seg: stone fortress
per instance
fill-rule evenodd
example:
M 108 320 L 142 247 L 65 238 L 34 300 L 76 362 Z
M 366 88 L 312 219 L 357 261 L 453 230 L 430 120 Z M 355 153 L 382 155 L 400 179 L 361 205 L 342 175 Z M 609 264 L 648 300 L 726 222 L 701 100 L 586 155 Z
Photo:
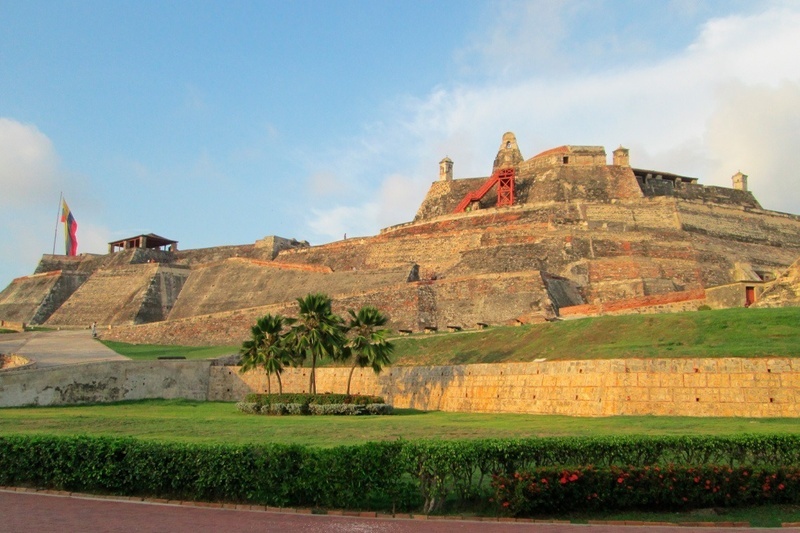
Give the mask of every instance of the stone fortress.
M 307 242 L 271 236 L 252 244 L 180 251 L 176 242 L 150 233 L 109 244 L 108 255 L 85 254 L 75 257 L 44 255 L 33 275 L 15 279 L 0 295 L 0 319 L 5 325 L 38 324 L 56 327 L 86 327 L 96 320 L 106 339 L 163 344 L 239 344 L 256 318 L 266 313 L 294 314 L 296 298 L 311 292 L 329 293 L 338 312 L 368 304 L 378 306 L 390 316 L 392 328 L 407 332 L 461 329 L 614 313 L 665 312 L 694 309 L 771 305 L 800 305 L 797 261 L 800 256 L 800 216 L 764 210 L 747 187 L 747 176 L 737 172 L 730 188 L 701 185 L 696 178 L 631 167 L 627 148 L 614 149 L 611 165 L 601 146 L 560 146 L 525 160 L 513 133 L 504 134 L 490 176 L 454 180 L 453 160 L 441 160 L 438 180 L 432 184 L 413 221 L 384 229 L 377 235 L 311 246 Z

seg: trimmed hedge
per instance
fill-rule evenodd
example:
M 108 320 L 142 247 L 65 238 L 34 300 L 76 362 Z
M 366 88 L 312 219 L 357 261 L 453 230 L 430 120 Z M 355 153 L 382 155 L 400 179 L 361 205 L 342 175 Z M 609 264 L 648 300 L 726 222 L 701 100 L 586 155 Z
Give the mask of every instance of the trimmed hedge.
M 278 416 L 289 415 L 348 415 L 352 416 L 363 415 L 392 415 L 393 408 L 390 404 L 372 403 L 366 405 L 358 404 L 328 404 L 272 403 L 262 404 L 251 402 L 239 402 L 235 405 L 239 411 L 248 414 L 258 414 Z
M 706 507 L 709 503 L 706 485 L 731 496 L 730 505 L 771 501 L 800 503 L 797 486 L 800 463 L 800 435 L 746 435 L 726 437 L 627 437 L 507 439 L 468 441 L 394 441 L 324 449 L 290 445 L 210 445 L 152 442 L 121 438 L 84 437 L 18 436 L 0 436 L 0 485 L 34 486 L 74 491 L 209 501 L 245 502 L 266 505 L 387 510 L 391 509 L 436 512 L 448 506 L 486 510 L 494 497 L 498 510 L 517 515 L 562 509 L 565 492 L 538 493 L 531 488 L 533 480 L 548 479 L 548 484 L 560 484 L 566 473 L 565 489 L 578 491 L 591 504 L 594 498 L 605 508 L 647 506 Z M 669 485 L 662 477 L 666 468 L 672 474 L 668 478 L 680 501 L 662 494 Z
M 751 468 L 743 466 L 733 468 L 710 465 L 691 467 L 670 465 L 666 467 L 613 467 L 596 469 L 592 467 L 573 469 L 542 468 L 508 477 L 496 476 L 491 483 L 495 490 L 495 501 L 501 513 L 516 516 L 530 516 L 547 512 L 565 512 L 581 510 L 615 510 L 634 509 L 681 510 L 700 507 L 728 507 L 754 505 L 769 503 L 800 503 L 800 466 Z
M 330 394 L 308 394 L 302 393 L 272 394 L 250 393 L 245 396 L 244 402 L 249 403 L 255 403 L 260 405 L 273 404 L 329 405 L 336 404 L 353 404 L 357 405 L 384 404 L 386 403 L 383 397 L 362 395 Z

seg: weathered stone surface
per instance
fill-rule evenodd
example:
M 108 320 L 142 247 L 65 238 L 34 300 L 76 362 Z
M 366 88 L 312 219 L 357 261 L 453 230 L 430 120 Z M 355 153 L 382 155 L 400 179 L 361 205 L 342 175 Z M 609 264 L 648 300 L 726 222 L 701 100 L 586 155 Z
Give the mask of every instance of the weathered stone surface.
M 58 405 L 158 398 L 172 399 L 179 398 L 205 400 L 208 394 L 210 361 L 120 361 L 61 366 L 28 370 L 15 370 L 0 373 L 0 407 L 27 405 Z
M 470 412 L 495 412 L 584 416 L 641 415 L 775 417 L 799 417 L 800 411 L 800 368 L 793 368 L 789 359 L 751 360 L 724 358 L 720 359 L 701 359 L 562 361 L 535 363 L 512 363 L 434 367 L 391 367 L 377 376 L 369 369 L 356 369 L 351 386 L 354 393 L 382 395 L 397 408 Z M 266 375 L 262 372 L 238 373 L 238 367 L 212 367 L 209 394 L 211 400 L 239 400 L 246 392 L 266 392 Z M 350 369 L 345 368 L 317 368 L 316 384 L 319 392 L 343 392 Z M 282 375 L 283 391 L 302 392 L 308 388 L 308 369 L 287 369 Z M 741 361 L 753 362 L 743 369 Z
M 766 286 L 758 301 L 754 305 L 754 307 L 777 307 L 800 306 L 800 259 L 798 259 L 773 282 Z
M 491 191 L 465 213 L 452 213 L 464 196 L 485 184 L 487 177 L 436 180 L 412 222 L 383 229 L 377 236 L 353 238 L 318 246 L 270 235 L 253 244 L 171 252 L 135 249 L 102 256 L 44 256 L 36 273 L 60 272 L 61 280 L 89 278 L 79 289 L 61 290 L 47 279 L 24 278 L 0 293 L 0 320 L 19 322 L 35 320 L 56 325 L 114 325 L 110 338 L 198 344 L 239 343 L 259 312 L 294 313 L 295 299 L 313 291 L 330 294 L 340 311 L 367 303 L 378 306 L 391 317 L 390 327 L 415 330 L 492 324 L 602 313 L 651 312 L 697 309 L 711 293 L 713 306 L 744 305 L 744 288 L 734 285 L 746 281 L 759 285 L 774 279 L 800 256 L 800 217 L 763 210 L 749 191 L 699 185 L 695 178 L 630 168 L 626 149 L 616 150 L 617 164 L 607 165 L 605 149 L 594 146 L 561 146 L 524 161 L 514 136 L 507 133 L 498 152 L 497 164 L 517 166 L 516 201 L 511 207 L 496 208 L 496 191 Z
M 382 395 L 394 407 L 465 412 L 550 414 L 578 416 L 644 415 L 764 417 L 800 417 L 800 367 L 795 360 L 782 358 L 756 359 L 721 358 L 717 359 L 650 359 L 481 364 L 434 367 L 389 367 L 378 376 L 370 369 L 356 369 L 351 386 L 353 393 Z M 246 393 L 267 391 L 266 376 L 261 370 L 240 374 L 239 367 L 214 365 L 211 361 L 124 361 L 65 366 L 30 370 L 11 370 L 0 373 L 0 406 L 49 405 L 156 398 L 184 398 L 196 400 L 239 401 Z M 315 377 L 319 392 L 344 392 L 350 368 L 319 368 Z M 309 368 L 288 368 L 282 374 L 283 391 L 304 392 L 308 388 Z

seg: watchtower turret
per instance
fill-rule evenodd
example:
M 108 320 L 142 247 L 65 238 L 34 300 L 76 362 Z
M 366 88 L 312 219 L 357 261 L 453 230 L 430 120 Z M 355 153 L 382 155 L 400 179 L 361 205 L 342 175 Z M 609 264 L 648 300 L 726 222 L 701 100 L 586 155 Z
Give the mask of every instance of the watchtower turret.
M 494 161 L 493 167 L 493 171 L 499 168 L 515 167 L 524 160 L 517 143 L 515 136 L 512 132 L 507 132 L 503 135 L 500 148 Z
M 613 165 L 618 166 L 630 167 L 629 153 L 629 150 L 621 146 L 613 151 Z
M 453 181 L 453 161 L 448 157 L 446 157 L 440 161 L 439 166 L 439 181 Z
M 747 192 L 748 188 L 747 182 L 748 176 L 744 174 L 739 171 L 734 175 L 732 177 L 732 185 L 733 189 L 741 190 Z

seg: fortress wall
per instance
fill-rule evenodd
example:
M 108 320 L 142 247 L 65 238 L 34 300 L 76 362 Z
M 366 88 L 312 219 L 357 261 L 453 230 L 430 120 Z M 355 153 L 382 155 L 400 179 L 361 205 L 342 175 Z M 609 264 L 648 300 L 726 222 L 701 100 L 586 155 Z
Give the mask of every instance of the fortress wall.
M 155 275 L 151 278 L 150 283 L 144 295 L 139 309 L 134 320 L 138 324 L 166 320 L 191 272 L 185 267 L 178 268 L 174 267 L 160 266 Z
M 755 359 L 722 358 L 718 359 L 655 359 L 568 361 L 463 365 L 435 367 L 388 367 L 377 377 L 370 369 L 356 369 L 351 389 L 355 393 L 381 395 L 398 408 L 468 412 L 546 414 L 577 416 L 651 415 L 674 416 L 800 417 L 800 364 L 797 359 L 779 358 Z M 211 366 L 211 361 L 123 361 L 8 371 L 0 374 L 0 406 L 50 405 L 160 398 L 185 398 L 194 400 L 237 401 L 250 391 L 266 391 L 266 376 L 259 370 L 240 375 L 238 367 Z M 317 368 L 317 387 L 319 392 L 344 392 L 349 368 Z M 284 392 L 305 392 L 308 386 L 308 368 L 287 368 L 282 375 Z
M 0 375 L 0 408 L 27 405 L 64 405 L 82 403 L 99 403 L 156 398 L 172 399 L 179 398 L 194 400 L 206 400 L 208 396 L 210 361 L 117 361 L 52 367 L 36 369 L 23 369 L 4 372 Z
M 679 217 L 683 230 L 738 242 L 767 244 L 800 248 L 800 217 L 772 212 L 714 205 L 682 202 L 677 204 Z
M 268 260 L 272 259 L 272 250 L 265 247 L 260 248 L 253 244 L 247 244 L 245 245 L 239 245 L 223 246 L 179 251 L 174 253 L 175 263 L 179 265 L 194 266 L 222 261 L 234 257 L 243 257 Z
M 414 219 L 415 222 L 453 213 L 453 212 L 460 202 L 468 193 L 479 188 L 490 177 L 471 178 L 433 182 Z M 496 204 L 496 194 L 494 203 Z
M 375 306 L 389 316 L 391 328 L 420 331 L 427 327 L 445 328 L 452 325 L 473 329 L 479 323 L 506 324 L 521 316 L 527 317 L 548 315 L 552 313 L 545 286 L 538 271 L 521 273 L 484 275 L 420 282 L 387 284 L 372 290 L 353 288 L 348 292 L 328 294 L 333 298 L 333 311 L 346 318 L 348 308 L 356 310 L 366 305 Z M 249 336 L 250 328 L 259 317 L 267 313 L 297 316 L 296 300 L 292 299 L 268 305 L 195 316 L 156 323 L 116 327 L 102 335 L 106 339 L 132 343 L 192 345 L 238 345 Z M 495 294 L 504 294 L 503 298 L 494 298 Z
M 377 376 L 369 369 L 356 369 L 351 387 L 353 393 L 381 395 L 396 407 L 461 412 L 551 414 L 575 416 L 603 416 L 626 415 L 759 417 L 800 417 L 800 360 L 783 358 L 764 359 L 721 358 L 717 359 L 687 359 L 560 361 L 533 363 L 480 364 L 436 367 L 389 367 Z M 238 367 L 210 367 L 209 400 L 238 401 L 248 392 L 265 392 L 267 378 L 262 371 L 239 374 Z M 318 368 L 316 379 L 318 392 L 345 392 L 349 368 Z M 305 392 L 308 388 L 308 368 L 289 369 L 282 374 L 283 390 L 287 392 Z M 273 376 L 273 391 L 278 385 Z
M 45 254 L 42 257 L 35 270 L 34 274 L 57 271 L 77 271 L 89 273 L 103 266 L 108 260 L 108 256 L 91 254 L 81 254 L 77 256 L 70 256 Z
M 102 325 L 113 325 L 133 323 L 139 311 L 152 279 L 158 272 L 159 264 L 153 263 L 98 270 L 65 302 L 51 315 L 46 324 L 51 326 L 66 325 L 79 325 L 86 326 L 94 321 Z
M 531 175 L 527 170 L 519 172 L 522 177 L 519 181 L 525 184 L 525 178 L 533 176 L 533 183 L 521 189 L 525 192 L 520 195 L 520 201 L 525 203 L 564 202 L 572 202 L 576 201 L 604 203 L 617 199 L 636 199 L 644 197 L 631 169 L 626 167 L 608 166 L 577 166 L 565 165 L 541 170 Z
M 489 274 L 453 279 L 439 280 L 431 284 L 435 301 L 435 323 L 429 325 L 435 325 L 441 330 L 448 326 L 458 326 L 464 328 L 474 328 L 478 323 L 497 324 L 509 323 L 520 317 L 536 316 L 541 318 L 555 315 L 546 288 L 539 271 L 534 271 L 504 274 Z
M 103 338 L 122 342 L 150 344 L 184 345 L 189 346 L 232 345 L 237 346 L 232 352 L 238 351 L 238 347 L 250 334 L 250 328 L 258 318 L 268 313 L 286 316 L 297 316 L 297 302 L 293 299 L 274 304 L 203 315 L 155 323 L 115 327 L 109 331 L 103 333 Z M 418 305 L 418 294 L 417 283 L 404 283 L 386 286 L 378 290 L 330 295 L 333 299 L 333 311 L 345 317 L 348 308 L 356 310 L 365 305 L 373 305 L 389 315 L 391 327 L 417 329 Z
M 11 284 L 0 293 L 0 319 L 13 322 L 28 323 L 35 315 L 46 295 L 52 290 L 61 274 L 61 270 L 14 279 Z
M 754 307 L 775 307 L 800 306 L 800 259 L 798 259 L 773 282 L 765 286 Z
M 711 186 L 694 183 L 683 183 L 678 187 L 672 189 L 671 195 L 683 199 L 724 205 L 739 206 L 745 206 L 758 209 L 762 209 L 751 191 L 746 191 L 725 187 Z
M 411 268 L 411 264 L 393 269 L 373 270 L 350 270 L 326 273 L 318 268 L 314 269 L 279 268 L 272 264 L 231 259 L 221 263 L 193 270 L 182 291 L 170 315 L 170 320 L 183 319 L 188 317 L 289 302 L 312 292 L 322 292 L 330 295 L 372 290 L 379 287 L 405 282 L 408 278 Z
M 658 198 L 634 203 L 618 203 L 588 204 L 583 207 L 590 230 L 600 227 L 606 227 L 611 230 L 618 231 L 627 231 L 639 229 L 651 229 L 680 230 L 680 224 L 676 215 L 676 201 Z

